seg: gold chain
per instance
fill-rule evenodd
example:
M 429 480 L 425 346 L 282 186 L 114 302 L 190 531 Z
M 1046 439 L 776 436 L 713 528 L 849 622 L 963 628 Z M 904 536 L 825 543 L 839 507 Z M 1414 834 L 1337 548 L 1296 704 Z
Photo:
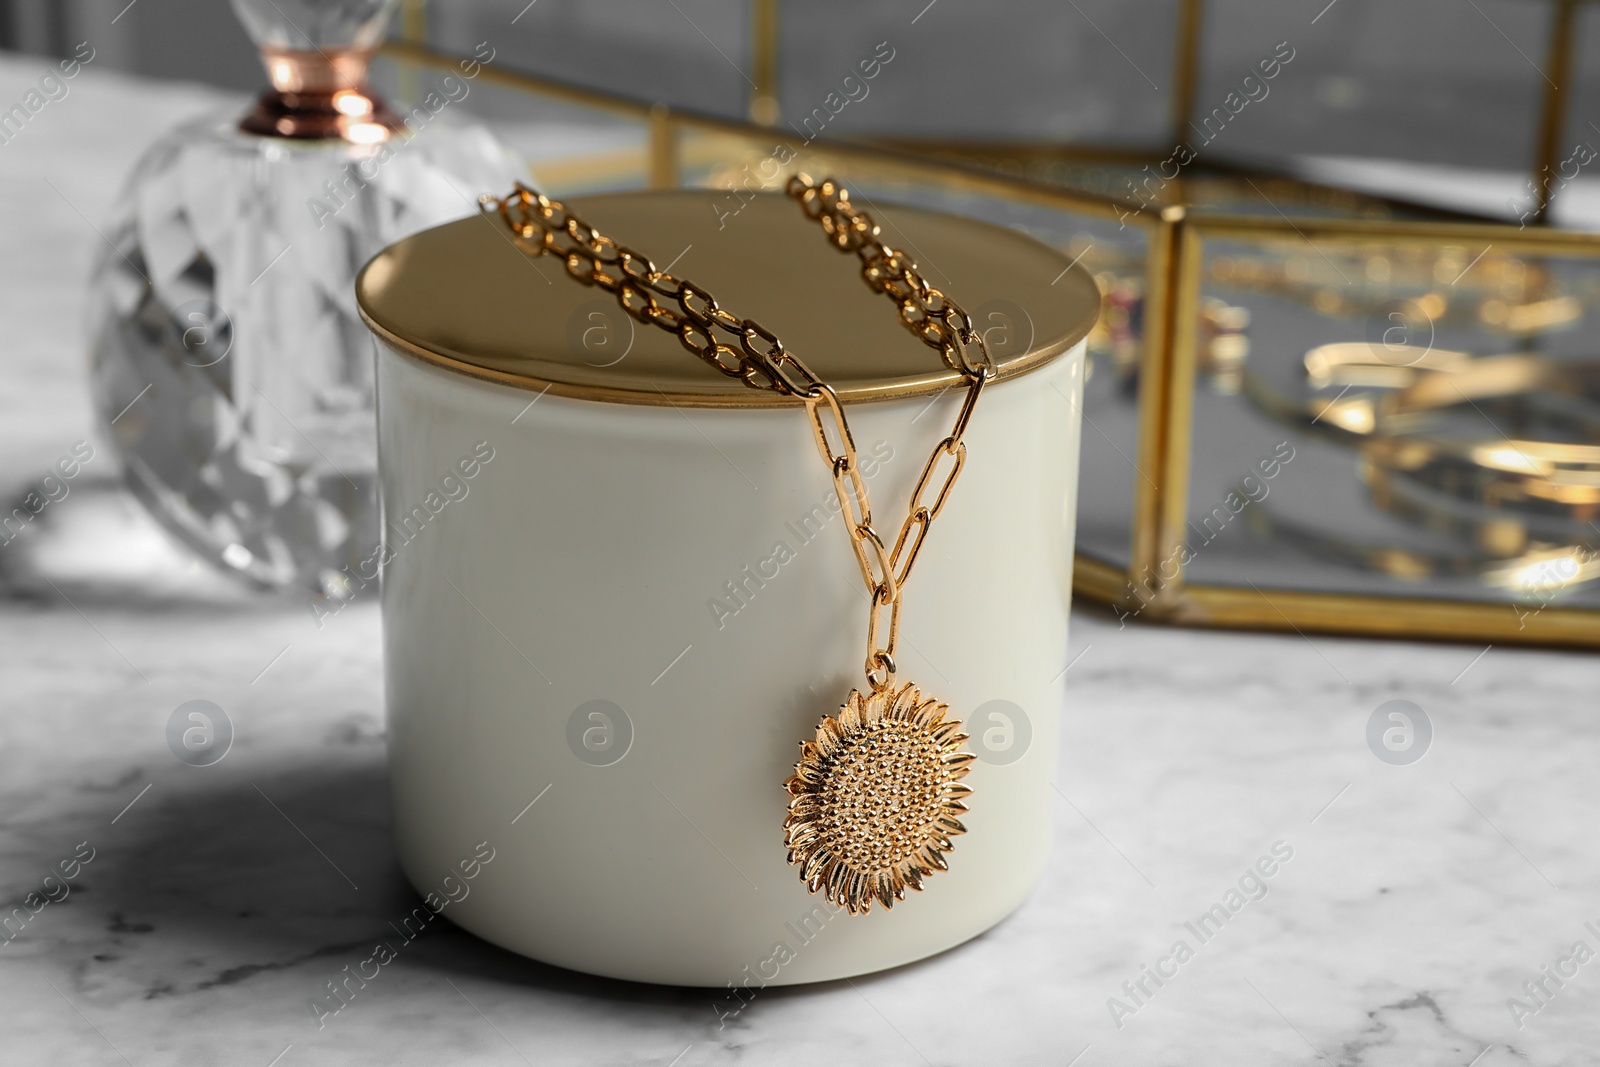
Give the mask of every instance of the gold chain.
M 483 197 L 482 206 L 495 207 L 525 253 L 560 257 L 573 279 L 613 292 L 622 308 L 641 323 L 651 323 L 678 336 L 683 345 L 723 374 L 741 379 L 747 386 L 792 397 L 805 404 L 819 451 L 829 468 L 870 603 L 865 671 L 874 692 L 884 692 L 893 681 L 904 586 L 934 520 L 942 510 L 966 462 L 965 434 L 983 386 L 995 375 L 994 364 L 968 313 L 920 275 L 915 260 L 881 242 L 879 225 L 849 203 L 848 192 L 829 178 L 816 185 L 806 175 L 791 176 L 785 190 L 810 218 L 817 220 L 836 249 L 858 255 L 864 281 L 874 291 L 886 294 L 896 303 L 902 322 L 966 379 L 967 393 L 951 433 L 936 444 L 917 482 L 892 551 L 876 530 L 850 427 L 834 388 L 821 380 L 771 332 L 751 319 L 740 319 L 722 308 L 709 292 L 657 269 L 647 257 L 601 234 L 561 204 L 520 183 L 506 198 Z M 930 504 L 923 501 L 943 459 L 948 467 Z M 889 610 L 888 638 L 880 644 L 883 610 Z M 839 445 L 836 452 L 827 428 L 831 419 Z M 668 297 L 680 310 L 663 306 L 655 297 Z M 740 347 L 718 340 L 718 331 Z

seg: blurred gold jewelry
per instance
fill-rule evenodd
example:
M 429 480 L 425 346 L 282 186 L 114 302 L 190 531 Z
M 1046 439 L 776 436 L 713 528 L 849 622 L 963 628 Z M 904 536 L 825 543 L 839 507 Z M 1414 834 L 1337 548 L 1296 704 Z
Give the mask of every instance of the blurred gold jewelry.
M 1484 486 L 1473 475 L 1482 473 L 1482 468 L 1425 468 L 1419 471 L 1396 470 L 1363 458 L 1361 476 L 1373 505 L 1412 524 L 1477 545 L 1488 556 L 1502 558 L 1520 555 L 1532 544 L 1600 544 L 1600 530 L 1594 521 L 1599 512 L 1593 504 L 1580 507 L 1561 507 L 1504 486 Z
M 1587 545 L 1529 541 L 1515 548 L 1508 544 L 1494 545 L 1492 533 L 1466 541 L 1473 547 L 1457 551 L 1440 551 L 1389 544 L 1374 544 L 1330 535 L 1307 523 L 1276 515 L 1269 506 L 1250 507 L 1243 515 L 1252 531 L 1259 537 L 1292 546 L 1317 558 L 1409 583 L 1442 577 L 1469 578 L 1507 591 L 1513 601 L 1547 603 L 1600 579 L 1600 554 Z
M 1344 343 L 1315 347 L 1303 357 L 1307 384 L 1316 391 L 1339 389 L 1333 396 L 1294 401 L 1282 396 L 1252 367 L 1244 376 L 1243 391 L 1259 408 L 1281 422 L 1355 449 L 1361 459 L 1360 473 L 1373 505 L 1413 525 L 1476 545 L 1486 559 L 1508 559 L 1539 547 L 1600 543 L 1600 402 L 1600 363 L 1557 361 L 1530 353 L 1476 358 L 1446 349 L 1413 350 L 1365 343 Z M 1365 549 L 1358 553 L 1335 551 L 1336 555 L 1391 574 L 1478 573 L 1483 568 L 1454 559 L 1423 564 L 1412 554 Z M 1515 437 L 1506 435 L 1481 404 L 1516 402 Z
M 1576 324 L 1599 293 L 1572 294 L 1539 262 L 1490 250 L 1473 259 L 1470 251 L 1454 246 L 1439 250 L 1384 245 L 1328 257 L 1301 254 L 1217 256 L 1209 260 L 1208 277 L 1218 285 L 1269 293 L 1294 301 L 1330 317 L 1360 317 L 1385 312 L 1437 326 L 1471 326 L 1504 336 L 1527 337 Z

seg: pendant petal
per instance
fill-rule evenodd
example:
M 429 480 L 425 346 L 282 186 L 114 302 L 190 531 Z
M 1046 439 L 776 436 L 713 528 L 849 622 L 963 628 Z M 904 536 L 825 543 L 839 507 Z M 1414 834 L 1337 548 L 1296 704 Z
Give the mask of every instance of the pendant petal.
M 892 909 L 895 899 L 892 879 L 888 872 L 878 874 L 874 888 L 874 894 L 886 911 Z

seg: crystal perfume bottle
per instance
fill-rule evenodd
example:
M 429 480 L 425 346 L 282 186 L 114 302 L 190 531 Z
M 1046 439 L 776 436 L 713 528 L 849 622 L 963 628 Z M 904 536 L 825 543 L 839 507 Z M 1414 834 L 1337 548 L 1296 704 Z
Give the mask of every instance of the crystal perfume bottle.
M 492 53 L 465 62 L 407 116 L 390 109 L 367 88 L 367 66 L 385 31 L 396 0 L 232 0 L 236 12 L 260 48 L 272 86 L 246 115 L 210 116 L 172 130 L 145 152 L 116 201 L 91 284 L 89 329 L 92 397 L 106 435 L 121 453 L 129 489 L 173 535 L 218 566 L 260 586 L 342 596 L 350 590 L 347 568 L 372 556 L 379 538 L 376 500 L 372 342 L 358 315 L 351 282 L 364 261 L 402 235 L 474 212 L 478 193 L 506 188 L 522 168 L 486 129 L 453 108 Z

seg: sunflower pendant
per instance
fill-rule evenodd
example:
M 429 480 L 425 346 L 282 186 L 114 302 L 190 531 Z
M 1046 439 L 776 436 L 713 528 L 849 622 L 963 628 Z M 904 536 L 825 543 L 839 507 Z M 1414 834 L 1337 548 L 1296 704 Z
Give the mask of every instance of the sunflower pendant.
M 943 855 L 953 849 L 952 837 L 967 832 L 957 816 L 968 810 L 964 800 L 973 791 L 963 783 L 975 755 L 961 748 L 967 739 L 958 720 L 947 718 L 948 704 L 925 697 L 912 682 L 866 695 L 853 689 L 836 718 L 824 717 L 813 741 L 801 742 L 802 756 L 784 787 L 791 797 L 784 825 L 789 863 L 800 866 L 800 877 L 812 894 L 818 892 L 853 915 L 868 913 L 875 899 L 887 910 L 904 898 L 906 887 L 920 891 L 925 877 L 948 868 Z

